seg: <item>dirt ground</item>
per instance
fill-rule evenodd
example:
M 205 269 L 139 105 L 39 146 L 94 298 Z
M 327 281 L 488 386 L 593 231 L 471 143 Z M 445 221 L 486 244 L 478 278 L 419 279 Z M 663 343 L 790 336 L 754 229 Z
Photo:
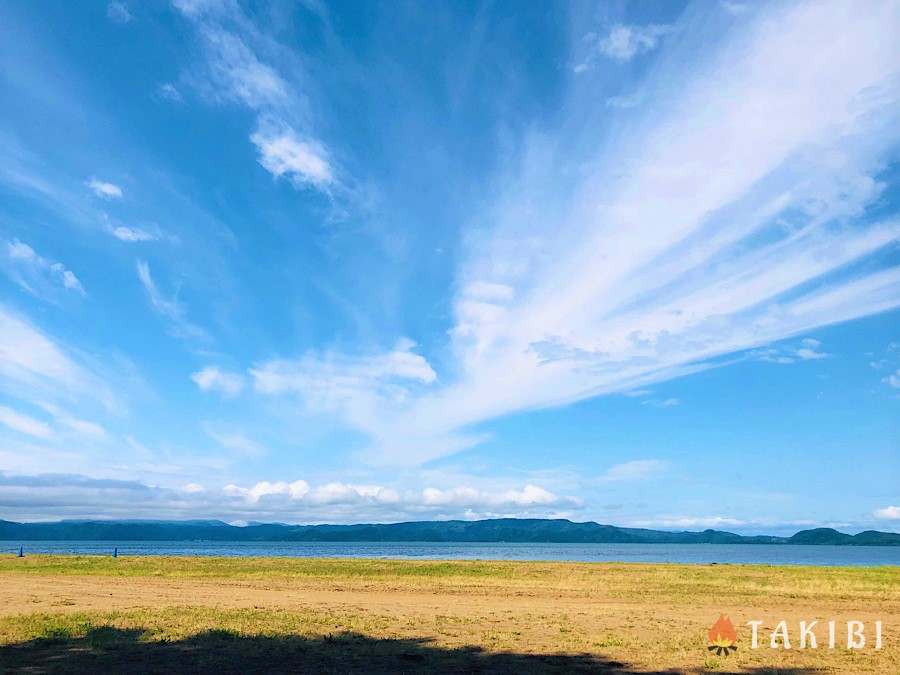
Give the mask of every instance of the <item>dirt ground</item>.
M 486 573 L 473 566 L 471 573 L 408 574 L 404 562 L 341 575 L 341 560 L 306 574 L 291 568 L 202 575 L 185 577 L 184 567 L 170 568 L 163 562 L 113 577 L 106 568 L 70 573 L 49 573 L 36 563 L 18 570 L 2 561 L 0 575 L 0 668 L 31 673 L 80 668 L 71 653 L 94 654 L 84 668 L 99 667 L 110 654 L 128 655 L 131 670 L 152 671 L 157 652 L 135 655 L 128 649 L 159 650 L 159 645 L 190 644 L 191 655 L 208 648 L 197 637 L 223 633 L 245 640 L 305 640 L 289 648 L 304 655 L 302 670 L 377 672 L 594 670 L 604 672 L 847 672 L 900 673 L 900 570 L 834 572 L 810 567 L 781 574 L 778 568 L 729 566 L 721 571 L 689 566 L 636 566 L 505 563 Z M 722 656 L 708 650 L 707 628 L 724 612 L 738 629 L 737 650 Z M 846 649 L 847 620 L 863 621 L 869 646 L 859 650 Z M 799 622 L 817 620 L 818 649 L 799 649 Z M 786 620 L 792 649 L 770 647 L 770 634 L 780 620 Z M 248 649 L 286 655 L 284 643 L 240 647 L 230 665 L 247 658 Z M 759 649 L 751 649 L 749 620 L 761 620 Z M 837 647 L 827 649 L 827 621 L 836 620 Z M 875 621 L 882 621 L 882 648 L 874 649 Z M 277 673 L 277 655 L 258 667 Z M 383 654 L 382 662 L 367 660 L 366 654 Z M 129 646 L 115 645 L 128 632 Z M 254 670 L 253 662 L 246 660 L 241 669 Z

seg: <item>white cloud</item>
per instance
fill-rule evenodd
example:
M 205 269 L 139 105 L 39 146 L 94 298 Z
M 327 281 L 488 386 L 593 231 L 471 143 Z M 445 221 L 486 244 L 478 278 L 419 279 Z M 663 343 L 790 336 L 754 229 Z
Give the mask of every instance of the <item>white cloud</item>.
M 614 26 L 607 35 L 599 39 L 597 43 L 597 48 L 601 54 L 611 59 L 623 62 L 630 60 L 636 56 L 655 49 L 661 37 L 668 33 L 672 30 L 670 26 L 658 25 L 639 26 L 618 24 Z
M 140 228 L 134 227 L 119 226 L 112 229 L 111 232 L 118 240 L 129 242 L 138 242 L 151 241 L 157 239 L 156 236 Z
M 820 340 L 809 338 L 801 340 L 802 346 L 795 351 L 796 356 L 802 360 L 818 360 L 827 358 L 831 356 L 830 354 L 819 350 L 822 344 Z
M 249 457 L 256 457 L 266 454 L 266 449 L 243 434 L 235 431 L 226 431 L 219 429 L 208 423 L 203 425 L 204 430 L 207 435 L 223 447 Z
M 304 498 L 312 503 L 324 505 L 353 504 L 371 502 L 382 504 L 395 504 L 401 500 L 394 490 L 375 485 L 355 485 L 336 482 L 331 482 L 310 490 Z
M 645 26 L 616 24 L 604 36 L 592 32 L 583 38 L 588 50 L 584 59 L 573 68 L 575 73 L 579 74 L 589 70 L 596 64 L 598 58 L 604 57 L 622 63 L 628 62 L 637 56 L 653 51 L 664 36 L 673 30 L 672 26 L 654 24 Z M 606 104 L 611 107 L 633 107 L 637 102 L 636 97 L 615 97 L 607 99 Z
M 896 372 L 884 378 L 882 381 L 883 382 L 894 388 L 900 388 L 900 368 Z
M 900 506 L 888 506 L 883 508 L 875 510 L 873 513 L 874 517 L 885 520 L 900 520 Z
M 821 359 L 828 358 L 829 354 L 822 352 L 818 352 L 812 349 L 806 348 L 801 348 L 796 351 L 796 356 L 802 360 L 817 360 Z
M 153 309 L 171 322 L 171 332 L 174 336 L 188 339 L 192 338 L 197 339 L 207 338 L 207 334 L 203 329 L 190 322 L 187 318 L 185 309 L 176 298 L 167 298 L 161 293 L 153 280 L 149 266 L 145 261 L 138 260 L 136 264 L 137 274 Z
M 661 408 L 665 408 L 674 407 L 680 405 L 681 401 L 677 398 L 670 397 L 665 399 L 648 399 L 641 402 L 641 405 L 644 405 Z
M 416 343 L 402 338 L 390 351 L 352 355 L 333 352 L 318 353 L 310 352 L 296 360 L 274 360 L 263 363 L 250 370 L 256 391 L 269 395 L 288 394 L 297 396 L 312 413 L 332 412 L 341 414 L 355 424 L 369 426 L 379 418 L 383 410 L 407 402 L 414 388 L 432 384 L 437 380 L 437 375 L 425 358 L 413 351 Z
M 36 405 L 44 410 L 53 417 L 56 424 L 78 435 L 97 439 L 106 437 L 106 430 L 99 424 L 75 417 L 59 406 L 55 404 L 37 400 Z
M 0 424 L 21 433 L 40 438 L 46 439 L 53 437 L 53 432 L 51 428 L 42 422 L 4 406 L 0 406 Z
M 205 487 L 197 483 L 188 483 L 183 486 L 183 490 L 188 493 L 196 494 L 197 493 L 201 493 L 205 491 Z
M 17 240 L 8 243 L 7 246 L 9 257 L 16 260 L 24 260 L 31 261 L 35 260 L 37 256 L 31 247 Z
M 48 290 L 58 284 L 67 290 L 75 291 L 81 295 L 87 295 L 80 281 L 75 274 L 61 263 L 49 260 L 39 255 L 28 245 L 17 239 L 7 243 L 7 262 L 4 266 L 12 279 L 26 290 L 38 296 L 48 295 Z
M 222 0 L 173 0 L 173 5 L 180 11 L 187 16 L 192 17 L 196 17 L 202 13 L 220 8 L 224 4 Z
M 79 388 L 87 382 L 88 378 L 81 368 L 77 365 L 53 342 L 28 322 L 0 306 L 0 376 L 27 388 L 45 383 L 50 387 Z
M 667 461 L 655 459 L 646 459 L 644 460 L 634 460 L 614 465 L 598 478 L 599 482 L 620 482 L 640 480 L 644 480 L 658 475 L 667 469 L 669 465 Z
M 107 17 L 111 20 L 123 24 L 130 22 L 133 18 L 126 4 L 123 2 L 117 0 L 113 0 L 107 4 Z
M 522 490 L 509 490 L 498 493 L 492 493 L 466 488 L 458 488 L 443 490 L 428 488 L 422 491 L 422 499 L 425 504 L 442 506 L 451 505 L 468 508 L 493 508 L 514 506 L 518 507 L 538 505 L 544 506 L 566 504 L 570 506 L 578 502 L 567 499 L 563 499 L 541 487 L 533 485 L 526 485 Z
M 745 13 L 749 8 L 748 3 L 738 2 L 731 0 L 720 0 L 720 6 L 727 12 L 734 15 L 739 15 Z
M 241 374 L 224 371 L 215 366 L 208 366 L 190 375 L 191 379 L 202 391 L 217 391 L 228 397 L 232 397 L 238 395 L 244 388 L 244 378 Z
M 86 408 L 98 403 L 107 412 L 120 412 L 123 408 L 120 395 L 114 393 L 102 375 L 104 371 L 91 361 L 80 358 L 50 338 L 23 317 L 0 305 L 0 394 L 46 409 L 49 402 L 55 401 Z
M 730 517 L 716 515 L 712 516 L 660 516 L 655 518 L 636 521 L 633 524 L 642 527 L 683 528 L 696 528 L 700 527 L 707 528 L 736 527 L 747 525 L 747 521 Z
M 464 487 L 444 489 L 426 488 L 420 491 L 400 491 L 383 486 L 334 482 L 312 487 L 304 479 L 290 483 L 283 481 L 261 481 L 247 489 L 231 483 L 222 490 L 228 495 L 240 498 L 255 505 L 265 498 L 288 500 L 296 505 L 327 506 L 352 506 L 359 507 L 388 505 L 393 508 L 422 513 L 447 512 L 464 513 L 473 511 L 494 513 L 498 511 L 539 508 L 581 508 L 581 501 L 570 497 L 561 497 L 535 485 L 526 485 L 520 490 L 505 490 L 493 492 Z
M 260 498 L 271 495 L 284 495 L 292 499 L 302 499 L 309 491 L 309 484 L 302 480 L 298 480 L 291 483 L 280 481 L 271 482 L 261 481 L 249 488 L 243 488 L 233 484 L 226 485 L 223 490 L 227 495 L 240 496 L 250 502 L 258 502 Z
M 790 364 L 799 361 L 819 360 L 828 358 L 833 355 L 820 350 L 821 342 L 815 339 L 807 338 L 802 340 L 798 344 L 788 345 L 782 345 L 754 350 L 750 353 L 751 357 L 764 361 L 781 364 Z
M 621 109 L 622 110 L 633 108 L 640 104 L 642 97 L 639 93 L 632 94 L 609 97 L 604 101 L 607 108 Z
M 74 274 L 74 273 L 69 270 L 64 269 L 60 263 L 54 263 L 51 267 L 52 271 L 56 272 L 61 276 L 64 287 L 71 290 L 76 290 L 83 294 L 84 294 L 84 290 L 80 282 Z
M 504 284 L 481 281 L 475 281 L 468 284 L 463 292 L 465 296 L 475 301 L 492 302 L 506 302 L 511 301 L 514 297 L 514 290 L 511 286 Z
M 119 186 L 112 183 L 93 178 L 87 182 L 87 186 L 99 197 L 105 199 L 120 199 L 123 195 L 123 191 Z
M 249 136 L 259 153 L 259 163 L 275 177 L 286 177 L 297 188 L 313 187 L 332 197 L 339 185 L 336 168 L 326 145 L 315 133 L 309 115 L 299 111 L 308 111 L 307 91 L 300 95 L 273 62 L 273 54 L 280 52 L 283 57 L 289 50 L 276 47 L 269 32 L 260 30 L 238 5 L 181 0 L 175 5 L 196 27 L 205 47 L 205 73 L 193 80 L 210 99 L 238 101 L 256 113 L 256 130 Z M 297 72 L 298 63 L 288 59 L 287 72 Z
M 157 93 L 160 98 L 176 103 L 182 102 L 183 98 L 179 90 L 170 81 L 159 85 L 157 89 Z
M 427 358 L 409 349 L 398 349 L 413 376 L 378 369 L 386 354 L 311 353 L 257 364 L 250 373 L 258 393 L 296 397 L 308 411 L 334 413 L 372 439 L 362 459 L 415 464 L 466 448 L 486 437 L 477 424 L 510 413 L 566 404 L 598 395 L 643 389 L 670 378 L 725 363 L 730 354 L 787 362 L 821 360 L 828 352 L 803 337 L 826 325 L 900 307 L 900 269 L 875 256 L 898 241 L 900 221 L 871 219 L 865 214 L 885 190 L 883 168 L 900 142 L 897 124 L 900 20 L 889 4 L 874 3 L 865 14 L 839 3 L 805 2 L 761 7 L 694 51 L 691 40 L 663 40 L 667 28 L 619 26 L 592 40 L 593 54 L 623 60 L 659 47 L 658 62 L 638 88 L 647 101 L 595 143 L 588 132 L 605 117 L 608 94 L 572 77 L 575 106 L 563 107 L 559 126 L 521 148 L 521 167 L 512 160 L 495 184 L 503 187 L 479 219 L 489 226 L 468 233 L 460 258 L 444 382 L 439 383 Z M 211 88 L 253 110 L 262 160 L 272 172 L 307 185 L 328 185 L 337 173 L 329 153 L 305 152 L 319 143 L 309 124 L 285 111 L 297 96 L 245 17 L 192 6 L 183 8 L 204 40 Z M 688 18 L 670 29 L 681 36 L 694 29 Z
M 298 185 L 308 184 L 324 190 L 334 179 L 326 151 L 317 141 L 311 139 L 301 140 L 292 129 L 286 128 L 278 131 L 260 130 L 251 135 L 251 140 L 258 148 L 260 155 L 259 162 L 268 171 L 277 177 L 285 176 Z
M 900 221 L 860 218 L 884 189 L 878 177 L 900 140 L 895 114 L 900 104 L 900 41 L 900 18 L 889 3 L 875 3 L 863 14 L 846 4 L 814 2 L 766 7 L 721 36 L 701 53 L 680 53 L 682 41 L 667 45 L 644 90 L 657 93 L 652 105 L 641 106 L 629 124 L 594 146 L 563 132 L 551 143 L 537 143 L 522 150 L 522 166 L 497 179 L 506 188 L 481 218 L 492 226 L 470 234 L 461 255 L 451 348 L 453 381 L 413 393 L 396 406 L 380 406 L 377 415 L 358 415 L 351 420 L 373 439 L 366 460 L 415 464 L 466 448 L 483 437 L 473 425 L 512 412 L 563 405 L 588 397 L 645 388 L 654 383 L 728 362 L 725 356 L 804 336 L 823 326 L 900 307 L 900 267 L 850 264 L 868 259 L 900 240 Z M 514 289 L 510 298 L 487 300 L 471 295 L 470 283 L 478 279 Z M 798 343 L 771 358 L 814 361 L 827 355 L 819 346 Z M 574 82 L 578 95 L 605 99 Z M 570 126 L 583 129 L 580 116 Z
M 219 95 L 238 100 L 254 110 L 265 109 L 286 102 L 289 98 L 289 86 L 275 69 L 259 59 L 242 36 L 210 23 L 200 27 L 207 48 L 208 60 L 212 78 L 219 88 Z
M 100 438 L 106 436 L 106 431 L 101 425 L 88 421 L 69 416 L 64 416 L 57 419 L 60 424 L 81 435 Z

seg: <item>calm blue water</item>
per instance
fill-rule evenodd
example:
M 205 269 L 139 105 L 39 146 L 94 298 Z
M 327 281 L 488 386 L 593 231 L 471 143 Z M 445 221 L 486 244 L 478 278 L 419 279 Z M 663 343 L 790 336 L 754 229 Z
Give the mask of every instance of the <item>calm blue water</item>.
M 618 562 L 727 563 L 751 563 L 783 565 L 859 566 L 900 565 L 900 547 L 769 545 L 651 544 L 544 544 L 512 543 L 444 543 L 412 542 L 395 543 L 367 542 L 340 543 L 298 542 L 122 542 L 38 541 L 26 542 L 0 541 L 0 553 L 17 552 L 21 543 L 27 553 L 51 553 L 111 555 L 114 546 L 120 555 L 238 556 L 339 557 L 431 559 L 529 560 L 552 561 Z

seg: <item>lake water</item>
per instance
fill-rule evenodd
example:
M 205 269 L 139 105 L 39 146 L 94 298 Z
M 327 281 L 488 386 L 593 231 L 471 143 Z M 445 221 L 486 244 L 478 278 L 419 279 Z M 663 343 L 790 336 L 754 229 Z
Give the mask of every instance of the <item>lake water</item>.
M 900 565 L 900 547 L 772 545 L 650 544 L 583 544 L 368 542 L 335 543 L 329 542 L 238 542 L 130 541 L 108 542 L 84 541 L 0 541 L 0 553 L 18 552 L 21 544 L 27 553 L 111 555 L 114 547 L 118 547 L 119 555 L 236 556 L 337 557 L 424 559 L 509 560 L 615 562 L 722 564 L 754 563 L 780 565 L 857 566 Z

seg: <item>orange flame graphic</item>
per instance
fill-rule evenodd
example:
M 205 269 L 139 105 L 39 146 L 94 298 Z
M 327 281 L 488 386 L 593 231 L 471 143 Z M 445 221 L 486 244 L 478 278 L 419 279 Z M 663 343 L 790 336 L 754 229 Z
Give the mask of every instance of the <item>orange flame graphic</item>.
M 736 645 L 737 637 L 735 628 L 730 619 L 726 615 L 722 614 L 708 631 L 708 639 L 711 644 L 709 650 L 715 650 L 718 655 L 726 654 L 731 650 L 736 650 Z

